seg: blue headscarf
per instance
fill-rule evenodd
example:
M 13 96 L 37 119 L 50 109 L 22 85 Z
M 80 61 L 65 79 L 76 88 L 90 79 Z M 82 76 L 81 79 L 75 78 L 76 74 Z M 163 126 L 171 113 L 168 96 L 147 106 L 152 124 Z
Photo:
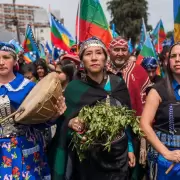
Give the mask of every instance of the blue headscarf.
M 144 57 L 141 66 L 142 64 L 142 67 L 146 70 L 153 70 L 157 69 L 158 65 L 158 63 L 156 59 L 157 58 L 151 57 Z
M 14 57 L 16 60 L 16 53 L 15 48 L 13 44 L 6 43 L 4 42 L 0 42 L 0 51 L 3 51 L 10 52 Z

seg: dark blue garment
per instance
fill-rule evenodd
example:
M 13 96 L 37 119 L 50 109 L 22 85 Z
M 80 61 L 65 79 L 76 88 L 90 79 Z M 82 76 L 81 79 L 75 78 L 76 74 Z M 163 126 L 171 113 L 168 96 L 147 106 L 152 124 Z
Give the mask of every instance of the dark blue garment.
M 174 92 L 174 93 L 176 100 L 180 101 L 178 100 L 180 100 L 180 95 L 179 93 L 178 95 L 178 90 L 180 94 L 180 92 L 180 86 L 176 80 L 173 80 L 172 85 Z
M 3 95 L 7 95 L 9 98 L 12 106 L 16 109 L 20 106 L 22 102 L 35 85 L 35 83 L 31 82 L 27 79 L 24 78 L 21 74 L 17 73 L 16 76 L 16 78 L 11 82 L 7 84 L 3 85 L 1 85 L 0 90 L 0 96 Z

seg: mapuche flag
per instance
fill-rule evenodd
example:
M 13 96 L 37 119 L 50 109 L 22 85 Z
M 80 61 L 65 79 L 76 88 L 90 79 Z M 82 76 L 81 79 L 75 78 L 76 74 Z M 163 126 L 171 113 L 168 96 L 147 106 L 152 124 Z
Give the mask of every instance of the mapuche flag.
M 154 46 L 152 42 L 150 37 L 147 35 L 147 36 L 141 51 L 137 58 L 136 64 L 137 64 L 141 65 L 144 57 L 154 57 L 158 62 L 158 57 Z M 158 67 L 156 71 L 157 76 L 158 75 L 163 75 L 160 73 L 162 73 L 159 65 L 158 66 Z M 158 63 L 159 64 L 159 61 Z
M 174 4 L 173 2 L 174 6 L 174 9 L 173 7 L 174 10 L 173 9 L 174 12 L 174 41 L 176 42 L 180 41 L 180 0 L 174 0 Z
M 144 57 L 148 57 L 149 56 L 157 58 L 157 54 L 155 50 L 154 46 L 149 36 L 147 36 L 141 51 L 140 52 L 140 53 L 137 58 L 136 64 L 139 64 L 139 66 L 142 62 Z
M 161 53 L 162 49 L 163 49 L 162 45 L 165 39 L 166 39 L 166 35 L 164 29 L 164 28 L 162 20 L 160 20 L 157 25 L 152 34 L 154 39 L 153 41 L 157 52 L 160 53 Z
M 51 39 L 53 46 L 55 46 L 65 51 L 70 52 L 70 50 L 71 46 L 75 44 L 75 41 L 73 37 L 72 36 L 64 26 L 65 25 L 62 25 L 60 21 L 52 14 L 50 14 L 50 21 L 51 35 Z
M 107 20 L 105 16 L 99 0 L 81 0 L 80 5 L 80 10 L 79 29 L 79 41 L 81 42 L 93 36 L 95 36 L 102 40 L 107 47 L 112 39 L 112 36 Z
M 26 53 L 27 52 L 36 52 L 37 57 L 40 57 L 40 51 L 38 46 L 35 40 L 32 29 L 30 25 L 27 25 L 26 33 L 25 35 L 25 39 L 23 43 L 24 52 Z

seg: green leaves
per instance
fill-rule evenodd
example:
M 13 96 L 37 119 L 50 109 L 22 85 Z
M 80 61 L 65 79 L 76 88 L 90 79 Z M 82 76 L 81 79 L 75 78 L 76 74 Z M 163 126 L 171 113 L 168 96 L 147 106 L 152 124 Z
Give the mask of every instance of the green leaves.
M 89 150 L 90 149 L 96 149 L 96 147 L 100 147 L 106 150 L 110 151 L 111 147 L 111 143 L 117 136 L 121 134 L 121 133 L 126 127 L 131 126 L 134 133 L 141 135 L 142 134 L 139 127 L 139 120 L 135 115 L 135 111 L 131 110 L 130 111 L 127 107 L 123 107 L 111 106 L 106 103 L 98 103 L 97 105 L 92 107 L 86 106 L 81 110 L 79 114 L 79 118 L 84 121 L 85 125 L 85 133 L 81 136 L 85 136 L 87 137 L 87 141 L 82 143 L 82 139 L 77 132 L 74 132 L 72 142 L 73 142 L 79 156 L 79 159 L 82 160 L 85 158 L 85 152 Z
M 146 0 L 109 0 L 107 3 L 107 8 L 109 11 L 111 15 L 111 24 L 115 24 L 117 33 L 125 37 L 130 38 L 132 39 L 133 45 L 135 44 L 136 40 L 138 40 L 139 35 L 141 31 L 142 18 L 144 18 L 147 29 L 149 31 L 147 24 L 148 20 L 148 1 Z

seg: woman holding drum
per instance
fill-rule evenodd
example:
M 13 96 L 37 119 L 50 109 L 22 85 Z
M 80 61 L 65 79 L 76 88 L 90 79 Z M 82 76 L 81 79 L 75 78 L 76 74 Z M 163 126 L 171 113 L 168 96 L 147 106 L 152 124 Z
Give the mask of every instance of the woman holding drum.
M 29 125 L 25 125 L 15 122 L 13 118 L 5 118 L 18 109 L 21 104 L 32 89 L 35 85 L 35 83 L 31 82 L 20 74 L 15 72 L 14 70 L 17 62 L 16 59 L 17 58 L 14 46 L 10 44 L 4 43 L 0 43 L 0 120 L 0 179 L 8 180 L 13 179 L 27 179 L 32 180 L 39 179 L 51 179 L 48 165 L 44 157 L 43 146 L 40 133 L 37 133 L 33 126 Z M 56 109 L 58 113 L 53 117 L 54 119 L 63 113 L 66 108 L 63 97 L 60 97 L 56 105 Z M 31 124 L 31 122 L 28 123 Z

